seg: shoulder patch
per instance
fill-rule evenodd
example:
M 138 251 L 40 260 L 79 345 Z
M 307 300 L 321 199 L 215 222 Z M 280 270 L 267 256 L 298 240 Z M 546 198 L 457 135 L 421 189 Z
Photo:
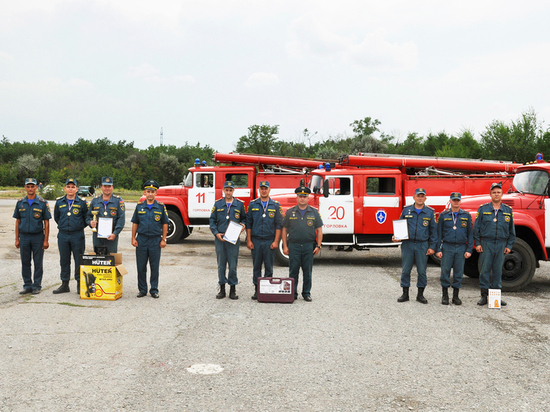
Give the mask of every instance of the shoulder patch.
M 59 196 L 61 197 L 57 197 L 56 200 L 59 200 L 63 198 L 65 196 Z
M 162 202 L 157 201 L 158 204 L 162 206 L 164 206 L 164 203 Z

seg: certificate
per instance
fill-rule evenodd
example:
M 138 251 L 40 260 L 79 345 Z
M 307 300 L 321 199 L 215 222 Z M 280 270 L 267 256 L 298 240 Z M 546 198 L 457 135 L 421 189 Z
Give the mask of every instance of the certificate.
M 393 222 L 394 238 L 397 240 L 405 240 L 409 239 L 408 228 L 408 224 L 406 219 L 401 219 L 397 220 L 394 220 Z
M 105 238 L 109 237 L 112 233 L 113 227 L 113 218 L 98 217 L 97 230 L 97 237 L 100 238 Z
M 236 244 L 238 240 L 243 227 L 242 225 L 233 221 L 230 221 L 226 231 L 223 237 L 224 240 L 233 244 Z

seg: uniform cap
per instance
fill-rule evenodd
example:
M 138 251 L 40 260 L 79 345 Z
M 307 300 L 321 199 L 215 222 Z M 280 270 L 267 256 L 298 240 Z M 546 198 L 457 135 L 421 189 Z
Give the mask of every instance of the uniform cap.
M 111 177 L 103 177 L 102 180 L 102 185 L 113 185 L 113 178 Z
M 452 200 L 456 199 L 461 200 L 461 193 L 457 192 L 454 192 L 450 194 L 450 199 Z
M 231 181 L 225 181 L 224 184 L 224 188 L 228 188 L 227 187 L 235 189 L 234 188 L 234 183 Z
M 308 187 L 305 186 L 301 186 L 295 189 L 295 193 L 299 195 L 308 195 L 312 192 L 311 191 Z
M 68 178 L 66 181 L 65 186 L 71 183 L 75 185 L 76 186 L 78 186 L 77 181 L 76 179 L 72 178 Z
M 422 194 L 426 195 L 426 192 L 424 188 L 417 188 L 415 191 L 415 195 Z
M 150 189 L 158 190 L 160 186 L 159 187 L 159 183 L 152 179 L 147 181 L 142 185 L 143 190 Z
M 502 189 L 502 183 L 498 182 L 500 183 L 493 183 L 490 188 L 491 192 L 494 188 L 498 188 Z
M 259 187 L 265 187 L 270 188 L 270 183 L 267 181 L 261 181 Z
M 37 182 L 35 178 L 29 178 L 25 179 L 25 185 L 30 184 L 38 185 L 37 184 Z

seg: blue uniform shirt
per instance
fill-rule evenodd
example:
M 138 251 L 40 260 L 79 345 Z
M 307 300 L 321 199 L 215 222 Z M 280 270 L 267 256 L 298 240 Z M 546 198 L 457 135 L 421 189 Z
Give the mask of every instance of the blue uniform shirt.
M 505 240 L 507 248 L 511 249 L 516 239 L 515 226 L 514 227 L 513 211 L 511 207 L 501 202 L 500 208 L 496 214 L 491 202 L 480 206 L 477 213 L 474 228 L 474 238 L 476 245 L 480 245 L 481 237 L 485 240 Z
M 264 240 L 273 240 L 275 237 L 275 232 L 282 229 L 282 220 L 283 222 L 282 208 L 278 202 L 269 198 L 265 208 L 263 207 L 261 199 L 258 198 L 250 202 L 246 216 L 246 229 L 250 229 L 252 237 Z
M 54 210 L 54 220 L 57 222 L 59 231 L 66 232 L 74 232 L 83 230 L 86 226 L 87 202 L 78 196 L 75 197 L 73 204 L 69 207 L 69 202 L 65 195 L 61 197 L 57 198 Z
M 414 241 L 429 241 L 429 248 L 435 250 L 437 241 L 437 230 L 435 214 L 434 210 L 425 204 L 423 208 L 418 214 L 413 204 L 405 207 L 402 212 L 400 219 L 407 219 L 409 240 Z
M 456 220 L 453 219 L 454 217 L 451 209 L 447 209 L 439 214 L 438 229 L 438 239 L 436 252 L 441 251 L 441 244 L 444 243 L 460 244 L 467 245 L 467 251 L 471 251 L 473 248 L 473 229 L 471 215 L 467 212 L 461 209 L 457 213 Z
M 288 243 L 316 243 L 316 229 L 323 226 L 323 223 L 320 215 L 317 209 L 308 205 L 303 215 L 297 204 L 286 211 L 283 222 L 283 227 L 287 228 L 288 232 Z
M 125 207 L 124 202 L 120 196 L 112 195 L 111 196 L 107 203 L 106 208 L 101 194 L 94 198 L 93 198 L 90 204 L 87 215 L 86 220 L 87 225 L 89 225 L 93 218 L 92 211 L 98 211 L 99 213 L 96 217 L 102 217 L 113 218 L 113 233 L 117 236 L 120 234 L 124 227 L 125 223 Z
M 137 224 L 138 224 L 137 233 L 141 235 L 152 236 L 161 236 L 163 225 L 169 223 L 167 211 L 164 204 L 155 200 L 150 210 L 147 201 L 139 202 L 136 207 L 131 222 Z
M 40 197 L 36 196 L 31 206 L 29 205 L 28 198 L 25 197 L 17 201 L 13 217 L 20 220 L 19 229 L 19 234 L 35 234 L 42 233 L 44 229 L 43 221 L 51 219 L 51 216 L 48 204 L 46 200 Z
M 225 198 L 221 198 L 216 201 L 212 209 L 209 220 L 210 228 L 215 237 L 219 233 L 225 233 L 229 224 L 230 220 L 238 223 L 243 223 L 246 219 L 246 213 L 244 204 L 240 199 L 234 198 L 230 208 L 230 210 L 228 210 Z

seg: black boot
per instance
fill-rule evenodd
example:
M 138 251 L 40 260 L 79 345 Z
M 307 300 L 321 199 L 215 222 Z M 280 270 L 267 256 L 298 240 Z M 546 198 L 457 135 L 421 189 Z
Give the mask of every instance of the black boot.
M 399 297 L 397 301 L 400 302 L 404 302 L 409 301 L 409 287 L 403 287 L 403 294 Z
M 252 297 L 251 298 L 251 299 L 256 300 L 257 300 L 257 285 L 254 285 L 254 293 Z
M 501 307 L 507 306 L 507 303 L 503 300 L 502 299 L 502 293 L 501 296 Z
M 423 295 L 425 287 L 419 287 L 416 299 L 419 302 L 425 304 L 429 303 Z
M 76 293 L 79 294 L 80 294 L 80 279 L 76 279 L 76 285 L 77 283 L 76 289 Z
M 237 286 L 233 285 L 229 287 L 231 288 L 230 289 L 229 298 L 233 300 L 239 299 L 238 298 L 238 296 L 236 294 L 236 287 Z
M 69 283 L 69 281 L 62 281 L 62 282 L 61 286 L 57 289 L 53 291 L 53 294 L 67 293 L 70 292 Z
M 226 295 L 225 284 L 221 285 L 219 285 L 219 293 L 216 295 L 216 299 L 221 299 L 226 297 Z
M 462 303 L 462 302 L 459 297 L 459 290 L 461 290 L 457 288 L 453 288 L 453 294 L 452 303 L 455 305 L 461 305 Z
M 441 303 L 444 305 L 449 305 L 449 301 L 448 288 L 446 287 L 442 287 L 442 298 Z
M 477 305 L 482 306 L 487 305 L 488 301 L 487 302 L 488 293 L 488 289 L 481 289 L 481 298 L 477 303 Z

